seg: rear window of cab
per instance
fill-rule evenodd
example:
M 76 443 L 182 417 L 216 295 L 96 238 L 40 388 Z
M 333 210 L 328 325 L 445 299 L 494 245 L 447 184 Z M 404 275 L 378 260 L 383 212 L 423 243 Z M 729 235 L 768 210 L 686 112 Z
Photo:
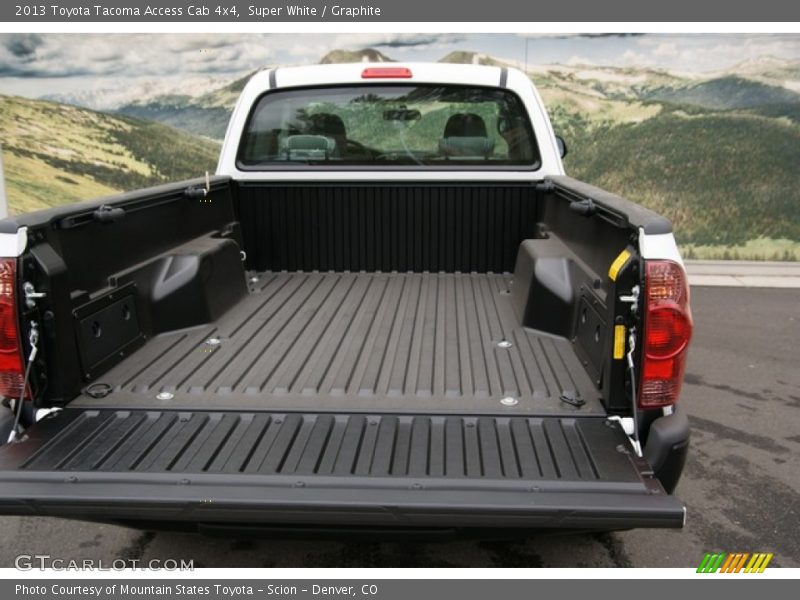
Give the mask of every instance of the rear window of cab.
M 524 104 L 514 93 L 504 89 L 447 85 L 373 85 L 362 85 L 282 90 L 265 93 L 256 103 L 248 119 L 240 147 L 237 161 L 240 168 L 252 170 L 297 166 L 344 167 L 381 167 L 440 168 L 471 166 L 478 169 L 510 167 L 536 169 L 540 162 L 539 151 Z

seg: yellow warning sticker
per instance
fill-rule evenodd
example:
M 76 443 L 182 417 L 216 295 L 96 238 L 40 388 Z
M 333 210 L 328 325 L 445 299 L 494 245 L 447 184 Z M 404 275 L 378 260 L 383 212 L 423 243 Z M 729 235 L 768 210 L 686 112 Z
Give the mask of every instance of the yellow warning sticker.
M 612 263 L 609 269 L 608 273 L 609 277 L 612 281 L 616 281 L 619 272 L 630 258 L 632 254 L 626 249 L 622 251 Z
M 613 358 L 616 360 L 620 360 L 624 358 L 625 350 L 625 341 L 626 327 L 623 325 L 615 325 L 614 330 Z

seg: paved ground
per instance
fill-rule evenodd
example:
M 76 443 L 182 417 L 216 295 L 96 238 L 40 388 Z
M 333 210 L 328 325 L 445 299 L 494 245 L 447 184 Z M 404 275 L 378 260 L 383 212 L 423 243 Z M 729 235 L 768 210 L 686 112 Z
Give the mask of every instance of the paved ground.
M 686 260 L 686 267 L 691 284 L 699 286 L 752 287 L 777 288 L 800 288 L 800 262 L 738 261 L 724 261 Z
M 122 528 L 48 519 L 0 518 L 0 566 L 12 566 L 16 553 L 44 553 L 67 559 L 164 558 L 194 559 L 197 566 L 309 567 L 382 566 L 386 567 L 479 566 L 527 567 L 542 566 L 696 566 L 706 550 L 775 552 L 774 565 L 800 567 L 800 372 L 797 353 L 800 340 L 800 294 L 797 290 L 697 288 L 692 291 L 696 330 L 682 403 L 690 413 L 694 430 L 691 457 L 677 494 L 688 504 L 688 524 L 683 531 L 642 530 L 604 535 L 543 536 L 521 542 L 366 543 L 351 541 L 277 541 L 220 539 L 187 534 L 139 532 Z

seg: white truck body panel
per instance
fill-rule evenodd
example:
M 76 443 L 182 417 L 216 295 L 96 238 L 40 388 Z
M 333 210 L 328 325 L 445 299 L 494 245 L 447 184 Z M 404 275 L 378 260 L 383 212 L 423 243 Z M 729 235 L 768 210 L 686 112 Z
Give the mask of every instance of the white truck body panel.
M 647 260 L 670 260 L 679 264 L 685 269 L 683 261 L 672 233 L 658 234 L 647 234 L 640 228 L 639 243 L 639 251 L 643 258 Z
M 21 227 L 14 233 L 0 233 L 0 257 L 6 258 L 17 257 L 21 256 L 27 247 L 27 227 Z
M 255 74 L 244 88 L 230 121 L 216 172 L 240 180 L 259 180 L 288 181 L 301 179 L 305 181 L 368 181 L 392 179 L 398 181 L 436 181 L 447 180 L 470 181 L 526 181 L 540 180 L 548 176 L 563 175 L 564 171 L 551 124 L 538 93 L 529 78 L 516 69 L 506 69 L 505 88 L 515 93 L 523 103 L 530 117 L 541 155 L 541 163 L 538 169 L 450 170 L 380 170 L 372 169 L 339 171 L 331 169 L 283 170 L 272 168 L 268 171 L 241 171 L 236 164 L 236 156 L 250 111 L 260 96 L 272 89 L 357 84 L 444 84 L 500 87 L 503 68 L 490 66 L 428 63 L 354 63 L 344 64 L 278 68 L 273 75 L 275 87 L 270 87 L 270 69 Z M 409 79 L 362 79 L 362 71 L 372 67 L 376 68 L 399 67 L 409 68 L 414 76 Z

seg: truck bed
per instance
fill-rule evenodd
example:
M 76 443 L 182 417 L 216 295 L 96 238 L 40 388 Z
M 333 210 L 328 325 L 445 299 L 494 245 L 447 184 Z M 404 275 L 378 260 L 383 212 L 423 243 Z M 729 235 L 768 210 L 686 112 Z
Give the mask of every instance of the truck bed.
M 596 389 L 567 340 L 522 327 L 511 306 L 509 292 L 510 274 L 404 273 L 265 272 L 250 274 L 250 293 L 213 324 L 160 335 L 92 383 L 108 384 L 113 392 L 100 399 L 85 393 L 71 403 L 71 407 L 97 408 L 367 411 L 399 413 L 573 415 L 605 414 Z M 564 394 L 587 401 L 580 409 L 559 399 Z M 518 402 L 513 406 L 499 401 L 510 397 Z M 171 399 L 158 399 L 162 391 L 173 395 Z
M 666 493 L 651 463 L 634 453 L 619 422 L 605 416 L 626 414 L 624 361 L 610 363 L 609 325 L 622 308 L 608 303 L 633 285 L 632 268 L 613 280 L 604 275 L 642 223 L 641 214 L 608 209 L 601 218 L 586 219 L 569 208 L 584 197 L 554 187 L 503 183 L 247 185 L 243 189 L 226 177 L 207 182 L 196 180 L 126 194 L 114 200 L 38 213 L 5 226 L 28 229 L 29 248 L 19 264 L 37 289 L 46 291 L 33 316 L 42 320 L 41 353 L 47 367 L 34 380 L 48 406 L 60 407 L 27 428 L 19 441 L 0 447 L 0 514 L 45 515 L 136 524 L 225 524 L 269 527 L 430 529 L 682 527 L 685 511 L 682 502 Z M 110 223 L 104 204 L 123 209 Z M 583 399 L 581 408 L 563 400 Z

